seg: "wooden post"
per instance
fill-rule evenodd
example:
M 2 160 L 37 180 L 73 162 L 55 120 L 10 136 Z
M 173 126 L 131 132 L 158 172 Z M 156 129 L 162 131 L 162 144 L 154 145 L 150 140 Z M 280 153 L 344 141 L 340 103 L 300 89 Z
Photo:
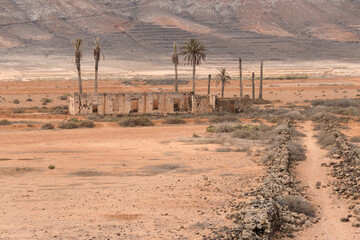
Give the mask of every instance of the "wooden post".
M 259 95 L 259 99 L 262 99 L 263 97 L 263 61 L 261 61 L 260 74 L 260 84 Z
M 210 95 L 210 91 L 211 81 L 211 74 L 209 74 L 208 77 L 208 95 Z
M 242 76 L 242 60 L 243 59 L 239 58 L 239 65 L 240 79 L 240 97 L 243 97 L 243 91 Z
M 252 76 L 252 99 L 255 100 L 255 75 L 253 71 Z

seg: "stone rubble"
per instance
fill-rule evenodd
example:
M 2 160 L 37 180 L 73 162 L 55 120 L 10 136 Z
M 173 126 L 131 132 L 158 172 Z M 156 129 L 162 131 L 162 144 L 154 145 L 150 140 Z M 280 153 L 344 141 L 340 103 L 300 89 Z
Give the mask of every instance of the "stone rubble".
M 282 196 L 301 196 L 305 189 L 301 187 L 300 182 L 296 180 L 289 170 L 291 166 L 291 155 L 287 145 L 290 141 L 293 141 L 293 135 L 289 124 L 288 127 L 282 130 L 280 134 L 281 136 L 272 147 L 265 163 L 267 167 L 267 171 L 263 179 L 263 184 L 248 194 L 252 199 L 249 203 L 242 202 L 233 207 L 232 212 L 234 212 L 226 217 L 232 220 L 236 223 L 236 228 L 228 228 L 214 229 L 212 235 L 203 239 L 231 239 L 254 240 L 264 240 L 276 238 L 281 239 L 284 235 L 288 237 L 293 237 L 293 232 L 301 230 L 317 220 L 302 213 L 291 212 L 287 206 L 281 206 L 277 199 Z
M 333 183 L 334 187 L 334 191 L 341 196 L 346 199 L 354 200 L 357 204 L 351 207 L 357 216 L 355 222 L 351 225 L 354 227 L 360 227 L 360 159 L 360 155 L 358 151 L 347 141 L 346 137 L 340 130 L 341 128 L 339 124 L 330 121 L 324 129 L 326 133 L 335 137 L 335 143 L 331 147 L 330 156 L 337 159 L 341 159 L 340 161 L 335 163 L 331 164 L 332 168 L 331 176 L 339 180 Z

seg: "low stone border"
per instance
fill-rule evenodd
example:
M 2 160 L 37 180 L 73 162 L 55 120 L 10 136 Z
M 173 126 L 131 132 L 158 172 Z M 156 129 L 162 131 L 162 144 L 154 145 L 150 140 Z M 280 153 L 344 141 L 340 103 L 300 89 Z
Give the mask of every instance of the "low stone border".
M 233 219 L 238 226 L 235 228 L 225 228 L 213 230 L 212 236 L 203 239 L 231 239 L 254 240 L 263 240 L 272 239 L 278 235 L 285 235 L 289 237 L 293 237 L 292 232 L 301 230 L 306 226 L 314 222 L 314 219 L 302 213 L 291 212 L 287 206 L 283 206 L 279 204 L 280 197 L 293 196 L 297 196 L 302 199 L 303 188 L 290 172 L 291 160 L 291 155 L 287 145 L 289 142 L 293 141 L 293 135 L 289 124 L 288 128 L 283 130 L 279 133 L 280 137 L 268 152 L 266 161 L 267 171 L 263 179 L 263 184 L 248 195 L 255 198 L 248 203 L 241 203 L 232 209 L 234 213 L 227 216 L 229 219 Z
M 331 158 L 341 159 L 341 161 L 331 164 L 332 168 L 331 176 L 335 178 L 339 181 L 333 182 L 333 190 L 341 196 L 347 199 L 356 200 L 354 201 L 358 203 L 350 206 L 350 210 L 351 208 L 357 216 L 355 221 L 352 225 L 355 227 L 360 227 L 360 159 L 360 155 L 358 151 L 347 141 L 346 137 L 340 130 L 340 125 L 336 123 L 329 122 L 323 131 L 330 136 L 333 136 L 335 139 L 335 144 L 329 147 L 330 151 L 329 154 Z

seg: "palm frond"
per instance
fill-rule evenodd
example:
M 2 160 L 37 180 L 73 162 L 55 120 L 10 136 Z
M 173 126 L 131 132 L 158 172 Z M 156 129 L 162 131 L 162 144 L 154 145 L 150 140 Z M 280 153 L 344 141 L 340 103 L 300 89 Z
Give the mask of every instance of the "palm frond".
M 180 55 L 184 57 L 184 61 L 189 65 L 200 65 L 202 61 L 206 59 L 207 49 L 204 43 L 197 39 L 190 39 L 190 40 L 186 42 L 184 46 L 181 47 L 181 51 Z
M 217 86 L 220 83 L 224 82 L 224 85 L 228 84 L 229 83 L 230 83 L 231 78 L 229 74 L 227 73 L 226 68 L 221 68 L 223 69 L 220 69 L 218 74 L 216 75 L 216 79 L 215 81 Z

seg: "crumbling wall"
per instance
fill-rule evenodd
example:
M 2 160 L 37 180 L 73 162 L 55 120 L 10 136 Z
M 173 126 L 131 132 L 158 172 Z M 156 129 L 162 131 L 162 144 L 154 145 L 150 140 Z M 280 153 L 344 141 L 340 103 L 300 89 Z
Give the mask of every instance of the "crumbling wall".
M 216 101 L 216 111 L 220 112 L 224 112 L 237 113 L 249 111 L 251 106 L 251 102 L 250 98 L 246 97 L 236 97 L 232 98 L 217 98 Z
M 197 115 L 199 114 L 210 113 L 214 111 L 214 109 L 211 103 L 211 99 L 210 96 L 194 95 L 192 97 L 192 113 L 196 114 Z
M 167 92 L 169 93 L 157 92 L 148 93 L 142 92 L 144 93 L 110 93 L 88 94 L 83 94 L 80 99 L 79 94 L 75 93 L 71 96 L 70 96 L 69 111 L 71 115 L 80 115 L 97 114 L 101 115 L 112 114 L 152 114 L 163 113 L 186 112 L 191 111 L 191 94 L 183 92 Z M 154 100 L 157 103 L 154 105 Z

